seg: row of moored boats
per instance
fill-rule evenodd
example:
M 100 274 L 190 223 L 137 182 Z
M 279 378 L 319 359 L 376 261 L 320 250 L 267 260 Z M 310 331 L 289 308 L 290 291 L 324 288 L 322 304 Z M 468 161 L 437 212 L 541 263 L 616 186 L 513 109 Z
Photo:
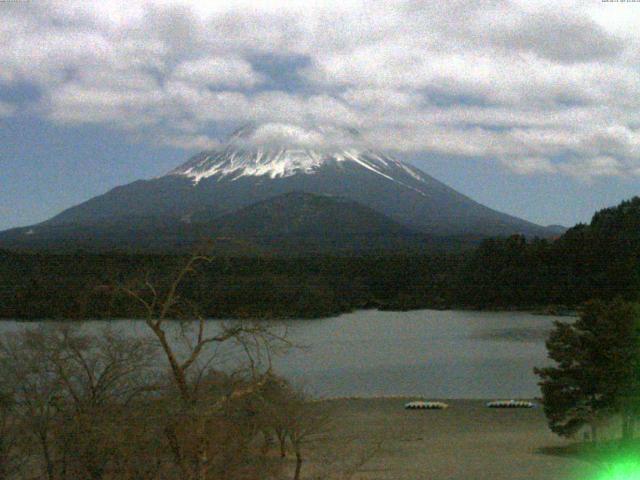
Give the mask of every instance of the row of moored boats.
M 497 400 L 486 403 L 486 407 L 491 408 L 533 408 L 537 405 L 532 402 L 521 400 Z M 405 409 L 416 410 L 439 410 L 448 408 L 448 404 L 440 401 L 412 401 L 405 404 Z

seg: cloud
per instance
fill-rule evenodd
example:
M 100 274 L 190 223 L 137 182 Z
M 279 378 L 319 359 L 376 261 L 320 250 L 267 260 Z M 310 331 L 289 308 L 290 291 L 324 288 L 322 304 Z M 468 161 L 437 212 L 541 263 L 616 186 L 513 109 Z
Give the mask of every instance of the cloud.
M 508 50 L 516 49 L 522 51 L 531 52 L 542 58 L 563 63 L 570 63 L 587 62 L 614 57 L 621 53 L 623 49 L 623 40 L 608 32 L 593 20 L 582 14 L 568 15 L 555 9 L 551 11 L 536 12 L 526 15 L 521 15 L 513 22 L 504 24 L 501 29 L 493 31 L 488 37 L 489 41 Z
M 284 144 L 292 145 L 301 148 L 314 148 L 325 145 L 326 139 L 322 132 L 315 129 L 305 128 L 298 125 L 279 123 L 267 123 L 261 124 L 254 128 L 246 128 L 238 134 L 236 136 L 233 141 L 242 145 L 262 147 L 267 148 Z
M 155 113 L 163 102 L 163 94 L 160 90 L 148 89 L 123 89 L 95 87 L 75 84 L 68 84 L 52 91 L 49 99 L 50 119 L 61 124 L 101 123 L 114 124 L 126 129 L 152 124 L 158 121 Z
M 14 106 L 9 104 L 5 102 L 0 101 L 0 118 L 4 117 L 8 117 L 12 115 L 15 111 L 16 110 Z
M 220 142 L 205 135 L 179 135 L 177 136 L 164 136 L 159 139 L 162 144 L 186 150 L 196 150 L 201 151 L 214 149 L 220 147 Z
M 429 0 L 361 1 L 195 2 L 184 0 L 108 0 L 90 4 L 78 1 L 58 2 L 43 1 L 2 4 L 0 91 L 29 83 L 40 92 L 30 111 L 54 123 L 74 126 L 92 122 L 121 130 L 131 139 L 148 139 L 188 151 L 218 146 L 221 134 L 247 122 L 319 124 L 358 128 L 367 142 L 398 153 L 433 153 L 493 161 L 521 175 L 568 175 L 583 179 L 640 174 L 640 34 L 628 27 L 633 16 L 640 20 L 640 10 L 625 9 L 625 15 L 613 14 L 614 6 L 569 0 L 566 5 L 518 0 L 441 1 Z M 0 102 L 0 115 L 21 114 L 10 97 Z M 274 57 L 282 67 L 268 63 Z
M 297 125 L 288 123 L 269 122 L 260 124 L 245 126 L 237 131 L 231 139 L 233 143 L 242 147 L 259 148 L 268 148 L 279 147 L 284 144 L 303 149 L 312 149 L 318 151 L 328 151 L 336 148 L 341 149 L 364 146 L 364 142 L 357 132 L 351 129 L 340 128 L 333 125 Z
M 522 175 L 526 175 L 546 173 L 553 173 L 557 172 L 557 168 L 549 159 L 542 157 L 519 157 L 521 158 L 506 159 L 502 159 L 502 163 L 514 172 Z
M 262 81 L 262 76 L 253 70 L 252 66 L 249 62 L 238 57 L 206 57 L 195 60 L 187 61 L 178 65 L 173 72 L 172 75 L 176 80 L 194 84 L 198 86 L 211 87 L 220 87 L 224 86 L 232 89 L 244 87 L 252 87 Z
M 596 177 L 619 177 L 624 175 L 627 170 L 623 164 L 618 160 L 612 157 L 606 156 L 596 156 L 598 157 L 576 159 L 560 164 L 558 169 L 572 176 L 580 178 L 586 181 L 591 181 Z

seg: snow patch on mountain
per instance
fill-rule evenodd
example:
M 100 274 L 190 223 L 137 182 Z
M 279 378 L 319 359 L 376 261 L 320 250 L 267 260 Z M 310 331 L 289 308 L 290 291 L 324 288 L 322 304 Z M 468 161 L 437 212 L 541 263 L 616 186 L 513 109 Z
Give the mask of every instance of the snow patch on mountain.
M 405 172 L 418 181 L 423 182 L 424 182 L 424 180 L 420 173 L 413 168 L 403 163 L 398 162 L 400 165 Z
M 315 152 L 310 150 L 290 149 L 268 150 L 259 149 L 250 151 L 228 148 L 221 152 L 206 152 L 195 158 L 187 164 L 174 170 L 169 174 L 186 176 L 192 179 L 195 185 L 205 178 L 217 176 L 218 180 L 227 179 L 233 181 L 246 176 L 267 176 L 271 178 L 281 178 L 291 176 L 297 173 L 313 173 L 322 163 L 322 157 Z

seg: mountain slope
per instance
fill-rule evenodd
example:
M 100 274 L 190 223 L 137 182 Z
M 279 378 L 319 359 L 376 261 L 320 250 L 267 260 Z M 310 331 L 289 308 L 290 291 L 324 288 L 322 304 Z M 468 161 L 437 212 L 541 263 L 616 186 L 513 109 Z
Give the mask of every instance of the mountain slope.
M 447 242 L 443 239 L 433 238 L 405 227 L 376 211 L 345 198 L 297 192 L 292 192 L 271 198 L 240 209 L 230 214 L 218 216 L 215 211 L 205 209 L 194 213 L 188 221 L 172 220 L 150 217 L 127 217 L 122 220 L 85 225 L 81 229 L 73 224 L 46 224 L 38 227 L 17 229 L 0 234 L 0 244 L 5 247 L 34 249 L 75 250 L 79 248 L 91 251 L 118 250 L 170 251 L 189 250 L 200 244 L 212 242 L 219 253 L 236 254 L 274 253 L 283 254 L 369 252 L 388 250 L 412 250 L 460 248 L 471 245 L 473 240 Z
M 356 251 L 394 249 L 416 249 L 427 245 L 427 236 L 408 229 L 376 211 L 345 198 L 316 195 L 302 192 L 293 192 L 268 199 L 217 219 L 209 219 L 207 211 L 193 216 L 192 221 L 196 224 L 213 224 L 216 238 L 232 238 L 241 239 L 249 244 L 277 251 Z

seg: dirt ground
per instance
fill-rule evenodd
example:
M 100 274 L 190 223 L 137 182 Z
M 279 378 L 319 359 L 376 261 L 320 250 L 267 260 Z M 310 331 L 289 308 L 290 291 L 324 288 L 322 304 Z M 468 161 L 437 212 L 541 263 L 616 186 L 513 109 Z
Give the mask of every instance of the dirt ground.
M 542 409 L 486 409 L 484 401 L 448 400 L 449 409 L 436 411 L 406 411 L 403 406 L 409 399 L 397 398 L 324 400 L 322 405 L 331 411 L 332 423 L 323 439 L 309 445 L 314 465 L 307 464 L 302 478 L 313 478 L 323 470 L 335 478 L 349 478 L 349 470 L 356 467 L 368 456 L 373 455 L 350 479 L 436 480 L 589 480 L 595 477 L 595 467 L 579 460 L 546 454 L 545 449 L 566 445 L 567 441 L 556 436 L 548 430 Z

